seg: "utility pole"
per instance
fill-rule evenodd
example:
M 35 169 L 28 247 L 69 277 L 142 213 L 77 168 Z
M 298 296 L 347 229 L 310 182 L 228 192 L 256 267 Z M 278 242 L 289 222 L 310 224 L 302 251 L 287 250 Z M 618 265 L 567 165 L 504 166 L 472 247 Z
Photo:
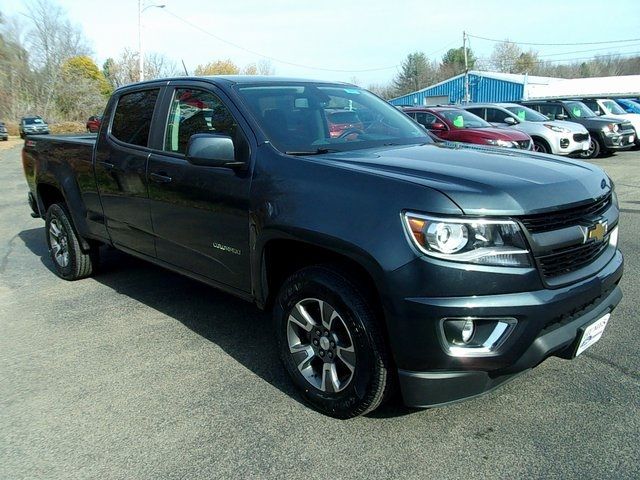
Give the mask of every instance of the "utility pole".
M 469 103 L 470 99 L 469 90 L 469 81 L 468 66 L 467 43 L 467 38 L 466 31 L 463 31 L 463 41 L 464 63 L 465 68 L 464 81 L 464 103 Z
M 163 8 L 166 6 L 163 4 L 156 4 L 144 6 L 144 0 L 138 0 L 138 28 L 139 60 L 139 81 L 144 81 L 144 55 L 143 44 L 142 37 L 143 39 L 142 26 L 142 15 L 144 11 L 150 8 Z

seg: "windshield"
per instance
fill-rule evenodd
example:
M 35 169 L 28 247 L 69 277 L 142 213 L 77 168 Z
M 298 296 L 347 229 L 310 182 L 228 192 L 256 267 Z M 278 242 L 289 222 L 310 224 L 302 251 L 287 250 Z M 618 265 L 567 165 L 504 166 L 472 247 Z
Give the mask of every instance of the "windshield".
M 606 113 L 609 114 L 613 114 L 618 115 L 627 113 L 619 106 L 619 105 L 612 100 L 603 100 L 602 102 L 602 106 Z
M 323 153 L 327 151 L 341 151 L 368 148 L 385 145 L 433 143 L 426 131 L 397 109 L 369 92 L 353 86 L 318 84 L 281 84 L 238 86 L 238 93 L 273 145 L 282 152 L 295 153 Z
M 527 107 L 521 106 L 506 107 L 505 108 L 517 116 L 519 120 L 524 121 L 539 122 L 548 121 L 549 118 L 539 113 L 534 110 Z
M 448 110 L 441 110 L 439 113 L 449 121 L 453 127 L 458 129 L 469 128 L 485 128 L 493 126 L 481 118 L 465 110 L 457 109 L 450 109 Z
M 565 105 L 571 113 L 572 117 L 577 118 L 587 118 L 594 117 L 597 115 L 582 102 L 569 102 Z
M 40 118 L 26 118 L 24 121 L 25 124 L 42 124 L 45 122 Z

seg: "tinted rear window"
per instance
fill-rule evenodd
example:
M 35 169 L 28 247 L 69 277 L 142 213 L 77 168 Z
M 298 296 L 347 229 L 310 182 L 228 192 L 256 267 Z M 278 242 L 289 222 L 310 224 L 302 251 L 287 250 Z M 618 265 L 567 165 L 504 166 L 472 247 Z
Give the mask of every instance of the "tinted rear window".
M 111 134 L 116 138 L 121 141 L 129 144 L 141 146 L 147 146 L 152 117 L 160 89 L 153 89 L 126 94 L 120 97 L 114 114 L 114 118 L 111 130 Z

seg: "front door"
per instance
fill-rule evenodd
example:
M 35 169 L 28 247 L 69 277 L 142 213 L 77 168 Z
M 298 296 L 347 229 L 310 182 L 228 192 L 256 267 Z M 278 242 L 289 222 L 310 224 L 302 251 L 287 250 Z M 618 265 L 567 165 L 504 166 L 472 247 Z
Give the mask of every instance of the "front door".
M 166 93 L 171 102 L 164 110 L 166 117 L 164 138 L 159 139 L 150 157 L 148 169 L 150 208 L 158 258 L 169 263 L 239 290 L 250 292 L 249 209 L 250 171 L 193 165 L 185 159 L 185 155 L 189 138 L 196 133 L 217 133 L 231 136 L 235 143 L 236 159 L 249 163 L 250 149 L 245 131 L 249 131 L 245 124 L 238 123 L 240 116 L 233 106 L 208 84 L 175 82 Z
M 117 100 L 112 122 L 108 132 L 103 129 L 96 153 L 95 171 L 96 179 L 108 231 L 113 243 L 149 256 L 155 256 L 154 237 L 148 205 L 148 191 L 146 171 L 150 151 L 148 145 L 153 115 L 160 92 L 159 87 L 122 94 Z

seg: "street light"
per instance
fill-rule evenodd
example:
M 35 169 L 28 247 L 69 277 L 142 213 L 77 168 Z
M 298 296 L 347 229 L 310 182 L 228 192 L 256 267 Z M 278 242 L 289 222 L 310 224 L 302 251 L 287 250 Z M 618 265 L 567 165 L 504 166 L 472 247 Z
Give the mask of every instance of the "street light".
M 144 6 L 143 4 L 143 0 L 138 0 L 138 31 L 139 53 L 139 81 L 144 81 L 144 56 L 142 38 L 142 16 L 143 12 L 150 8 L 164 8 L 166 4 L 156 4 Z

